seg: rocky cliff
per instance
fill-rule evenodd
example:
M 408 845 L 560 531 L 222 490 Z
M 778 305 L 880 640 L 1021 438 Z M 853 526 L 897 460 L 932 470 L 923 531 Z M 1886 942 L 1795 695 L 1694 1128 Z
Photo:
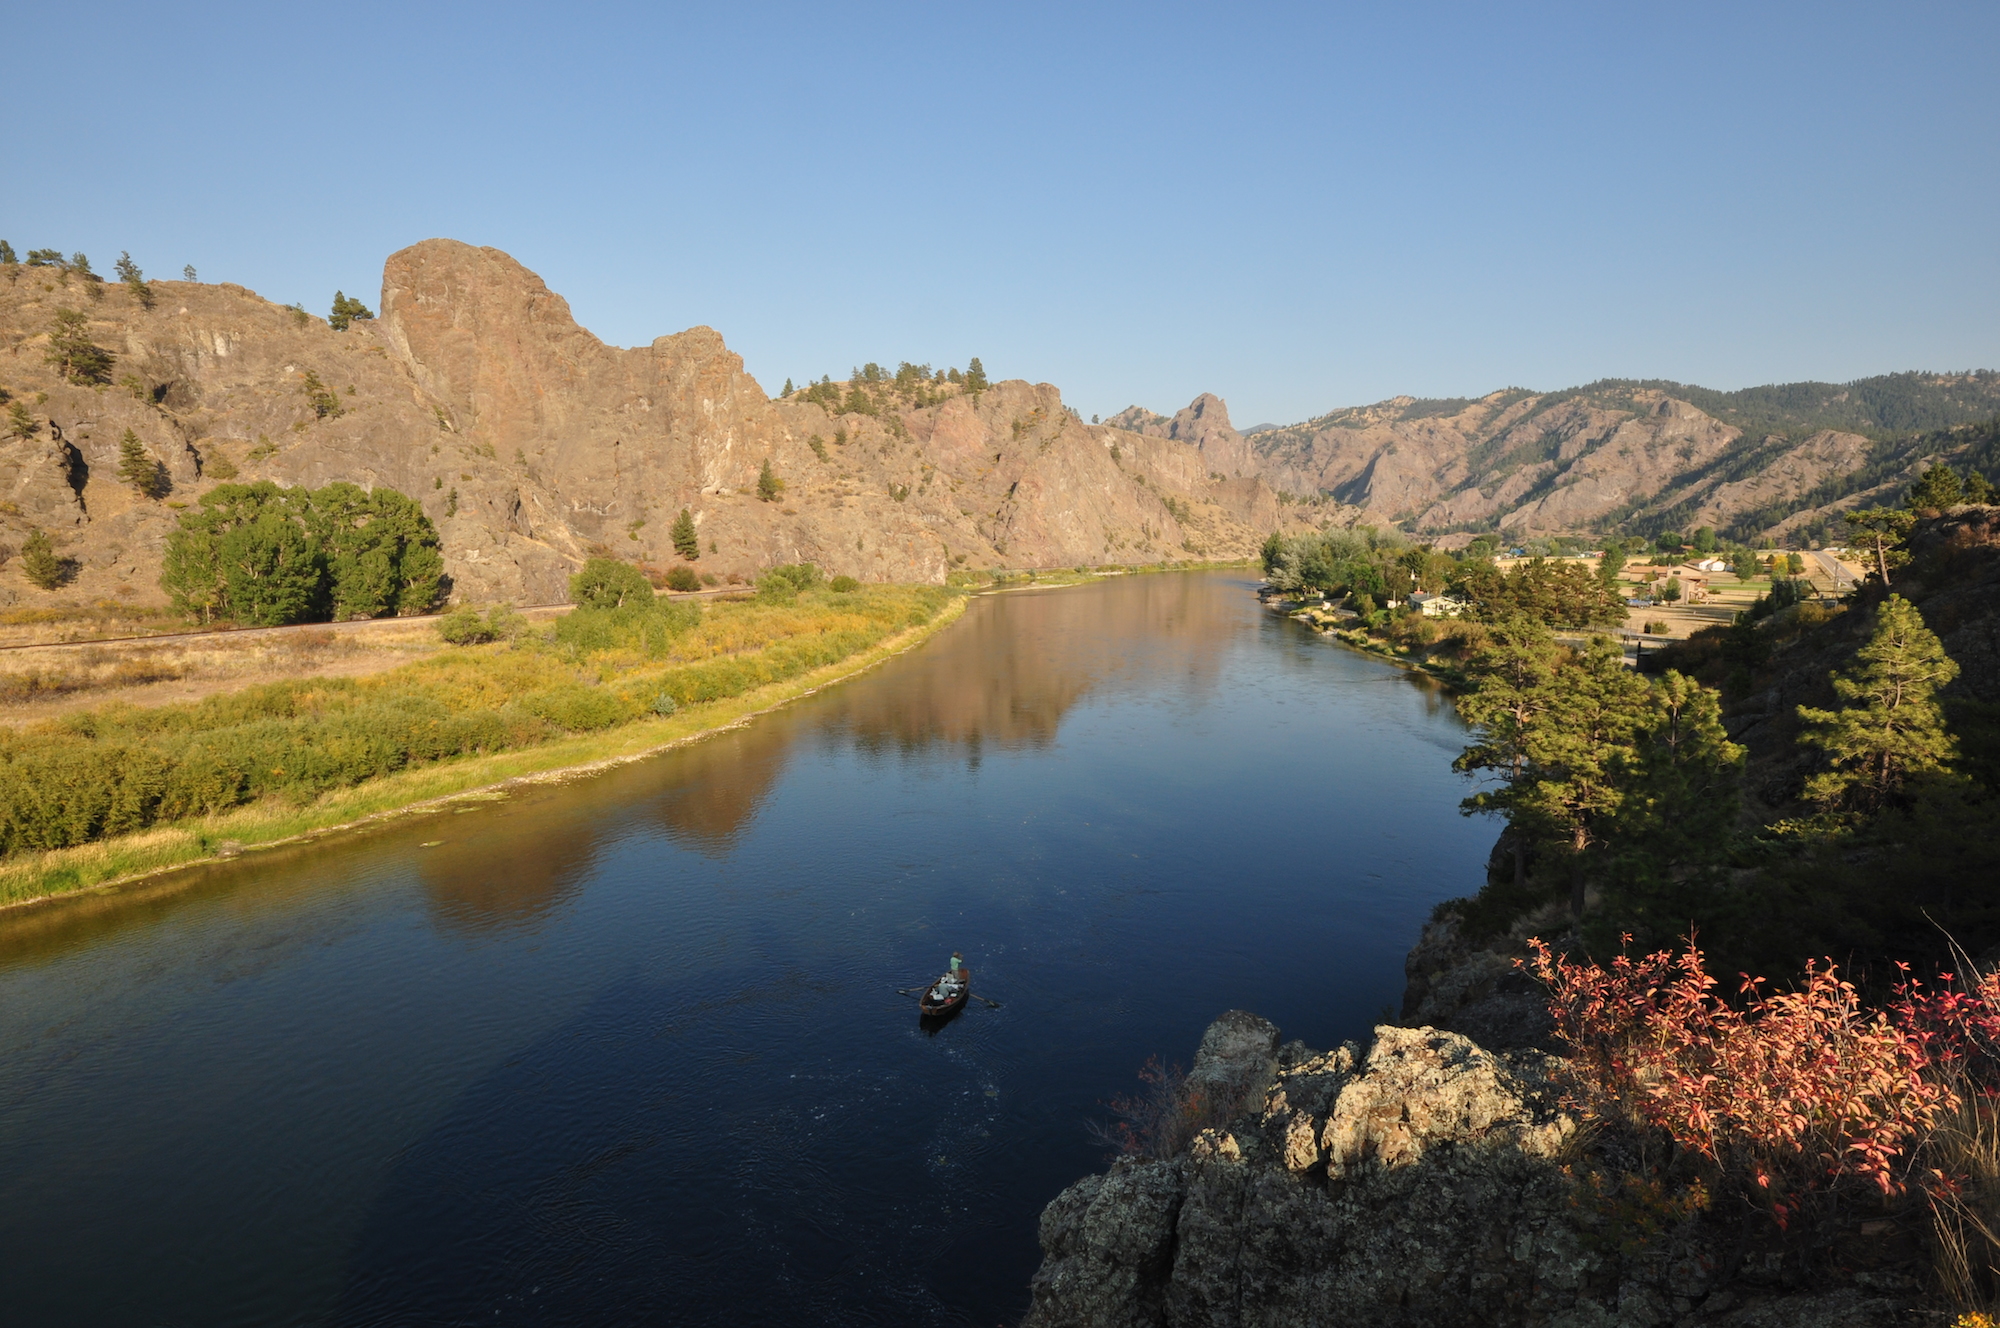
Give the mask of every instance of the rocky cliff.
M 1851 1328 L 1908 1321 L 1916 1286 L 1904 1268 L 1912 1249 L 1892 1234 L 1847 1232 L 1832 1259 L 1815 1264 L 1725 1225 L 1690 1218 L 1635 1231 L 1630 1205 L 1594 1204 L 1577 1176 L 1605 1147 L 1559 1107 L 1550 1058 L 1538 1052 L 1489 1053 L 1462 1035 L 1426 1028 L 1378 1027 L 1372 1046 L 1321 1053 L 1281 1041 L 1274 1025 L 1241 1011 L 1226 1013 L 1206 1034 L 1190 1078 L 1234 1090 L 1244 1107 L 1229 1126 L 1205 1131 L 1178 1157 L 1124 1159 L 1068 1188 L 1045 1209 L 1039 1229 L 1044 1255 L 1024 1328 L 1449 1326 L 1537 1324 L 1557 1328 L 1712 1324 Z M 1848 1271 L 1830 1278 L 1812 1269 L 1838 1264 Z
M 342 330 L 238 286 L 154 281 L 150 307 L 130 288 L 51 268 L 0 267 L 0 390 L 27 410 L 32 433 L 0 443 L 0 539 L 17 548 L 31 528 L 48 529 L 77 571 L 57 592 L 35 591 L 12 565 L 0 570 L 0 599 L 156 602 L 159 562 L 177 513 L 222 479 L 391 486 L 420 500 L 439 529 L 457 598 L 559 602 L 570 571 L 595 552 L 662 567 L 675 560 L 668 531 L 682 506 L 692 510 L 702 541 L 697 571 L 727 578 L 802 559 L 868 580 L 941 580 L 953 565 L 1027 567 L 1245 556 L 1282 517 L 1275 495 L 1258 480 L 1211 474 L 1196 443 L 1081 423 L 1051 385 L 1004 381 L 975 396 L 941 383 L 914 398 L 877 390 L 858 412 L 768 396 L 715 330 L 697 327 L 632 349 L 608 346 L 576 323 L 564 299 L 504 252 L 431 239 L 389 257 L 377 317 Z M 101 383 L 68 383 L 45 360 L 59 309 L 83 312 L 89 339 L 114 357 Z M 119 440 L 129 428 L 170 476 L 171 493 L 154 501 L 119 479 Z M 767 461 L 786 487 L 778 501 L 759 501 L 756 482 Z M 314 403 L 311 381 L 332 392 Z
M 1110 420 L 1122 428 L 1194 444 L 1213 472 L 1261 479 L 1277 491 L 1339 504 L 1339 520 L 1399 525 L 1419 536 L 1495 528 L 1521 537 L 1544 533 L 1712 527 L 1746 538 L 1783 535 L 1818 518 L 1898 492 L 1930 460 L 1962 458 L 1975 439 L 1953 440 L 1950 427 L 2000 416 L 2000 376 L 1970 375 L 1892 375 L 1869 410 L 1850 399 L 1869 395 L 1811 383 L 1730 395 L 1668 385 L 1605 384 L 1548 394 L 1509 390 L 1474 400 L 1424 401 L 1402 397 L 1244 436 L 1231 428 L 1224 403 L 1207 393 L 1171 419 L 1135 405 Z M 1940 426 L 1898 448 L 1891 423 Z M 1853 428 L 1814 427 L 1823 420 L 1853 421 Z M 1712 414 L 1689 399 L 1698 396 L 1722 415 Z M 1781 410 L 1758 393 L 1792 403 Z

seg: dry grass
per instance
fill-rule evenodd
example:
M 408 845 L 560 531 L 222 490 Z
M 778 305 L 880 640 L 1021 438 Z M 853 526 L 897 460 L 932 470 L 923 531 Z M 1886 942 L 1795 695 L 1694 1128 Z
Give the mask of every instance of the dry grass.
M 684 706 L 671 716 L 647 718 L 600 733 L 576 735 L 525 749 L 425 766 L 329 792 L 301 806 L 276 798 L 208 817 L 65 849 L 21 854 L 0 864 L 0 905 L 19 905 L 69 893 L 111 891 L 223 853 L 269 846 L 366 824 L 448 799 L 491 795 L 509 781 L 569 778 L 642 757 L 736 724 L 866 669 L 917 644 L 959 617 L 966 601 L 954 597 L 924 626 L 909 628 L 835 663 L 727 698 Z M 761 616 L 767 632 L 779 632 L 781 616 Z M 727 639 L 754 640 L 754 632 Z

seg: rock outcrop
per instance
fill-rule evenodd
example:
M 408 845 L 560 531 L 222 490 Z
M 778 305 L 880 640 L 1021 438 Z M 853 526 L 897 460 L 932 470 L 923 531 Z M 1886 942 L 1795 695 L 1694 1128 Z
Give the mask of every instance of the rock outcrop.
M 449 577 L 459 599 L 560 602 L 569 572 L 595 553 L 664 568 L 676 558 L 668 534 L 681 507 L 692 511 L 702 542 L 697 572 L 748 579 L 770 565 L 804 560 L 867 580 L 942 580 L 953 566 L 1040 567 L 1243 556 L 1287 516 L 1267 486 L 1207 464 L 1201 440 L 1228 435 L 1226 414 L 1186 440 L 1082 424 L 1051 385 L 1004 381 L 975 396 L 941 383 L 916 396 L 880 391 L 826 405 L 769 397 L 715 330 L 697 327 L 631 350 L 607 345 L 577 324 L 565 300 L 504 252 L 429 239 L 387 259 L 379 315 L 344 330 L 236 286 L 154 281 L 150 307 L 129 290 L 51 268 L 0 267 L 0 390 L 30 411 L 34 433 L 0 447 L 0 538 L 17 545 L 30 528 L 48 529 L 78 568 L 74 582 L 53 594 L 32 589 L 14 568 L 0 569 L 0 599 L 157 602 L 160 559 L 177 514 L 221 479 L 392 487 L 419 500 L 440 530 Z M 115 357 L 106 382 L 65 383 L 44 360 L 56 311 L 82 311 L 90 339 Z M 171 475 L 172 493 L 155 502 L 118 480 L 119 442 L 128 428 Z M 786 487 L 778 501 L 759 501 L 756 482 L 767 461 Z M 315 405 L 305 388 L 314 379 L 333 394 Z
M 1685 1221 L 1636 1246 L 1579 1197 L 1571 1166 L 1584 1150 L 1576 1121 L 1560 1108 L 1550 1057 L 1538 1052 L 1490 1053 L 1459 1033 L 1384 1025 L 1365 1052 L 1351 1044 L 1326 1054 L 1278 1042 L 1278 1029 L 1254 1016 L 1231 1011 L 1210 1030 L 1191 1076 L 1251 1088 L 1248 1106 L 1230 1126 L 1203 1131 L 1179 1157 L 1125 1160 L 1068 1188 L 1045 1209 L 1039 1230 L 1044 1256 L 1023 1328 L 1337 1328 L 1341 1325 L 1548 1325 L 1552 1328 L 1662 1328 L 1666 1325 L 1871 1325 L 1901 1322 L 1910 1296 L 1869 1290 L 1867 1284 L 1811 1287 L 1782 1258 L 1736 1246 L 1699 1222 Z M 1903 1286 L 1896 1274 L 1880 1274 L 1875 1286 Z

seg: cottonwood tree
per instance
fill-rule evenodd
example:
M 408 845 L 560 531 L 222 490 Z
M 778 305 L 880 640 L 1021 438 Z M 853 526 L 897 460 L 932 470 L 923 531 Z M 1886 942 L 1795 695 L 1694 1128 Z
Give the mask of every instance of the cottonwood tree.
M 689 561 L 699 560 L 700 544 L 696 525 L 689 509 L 684 506 L 671 528 L 670 537 L 677 554 Z
M 1802 742 L 1823 752 L 1831 768 L 1811 777 L 1805 784 L 1805 797 L 1825 808 L 1873 813 L 1895 799 L 1913 777 L 1948 772 L 1957 755 L 1957 743 L 1947 729 L 1935 694 L 1960 672 L 1913 603 L 1892 594 L 1878 608 L 1871 640 L 1856 653 L 1856 667 L 1832 674 L 1831 683 L 1843 706 L 1836 711 L 1799 706 Z
M 613 559 L 591 558 L 569 581 L 571 599 L 579 608 L 606 610 L 619 608 L 634 604 L 650 604 L 656 599 L 652 585 L 636 567 Z
M 170 481 L 164 466 L 146 448 L 132 429 L 126 428 L 120 440 L 119 478 L 130 485 L 143 497 L 153 500 L 163 498 L 170 489 Z

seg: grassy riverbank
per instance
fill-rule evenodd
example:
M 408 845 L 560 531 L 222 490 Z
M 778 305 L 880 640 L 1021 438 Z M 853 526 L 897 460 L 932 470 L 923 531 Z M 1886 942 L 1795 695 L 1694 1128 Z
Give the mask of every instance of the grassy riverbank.
M 104 706 L 0 737 L 0 812 L 11 850 L 0 862 L 0 905 L 107 887 L 199 861 L 330 831 L 458 796 L 501 796 L 494 787 L 511 780 L 561 777 L 636 758 L 717 730 L 866 669 L 942 628 L 964 610 L 963 596 L 937 587 L 867 587 L 845 595 L 823 590 L 687 610 L 622 610 L 594 617 L 581 610 L 549 633 L 529 633 L 512 642 L 449 651 L 372 677 L 274 684 L 194 704 L 156 707 Z

